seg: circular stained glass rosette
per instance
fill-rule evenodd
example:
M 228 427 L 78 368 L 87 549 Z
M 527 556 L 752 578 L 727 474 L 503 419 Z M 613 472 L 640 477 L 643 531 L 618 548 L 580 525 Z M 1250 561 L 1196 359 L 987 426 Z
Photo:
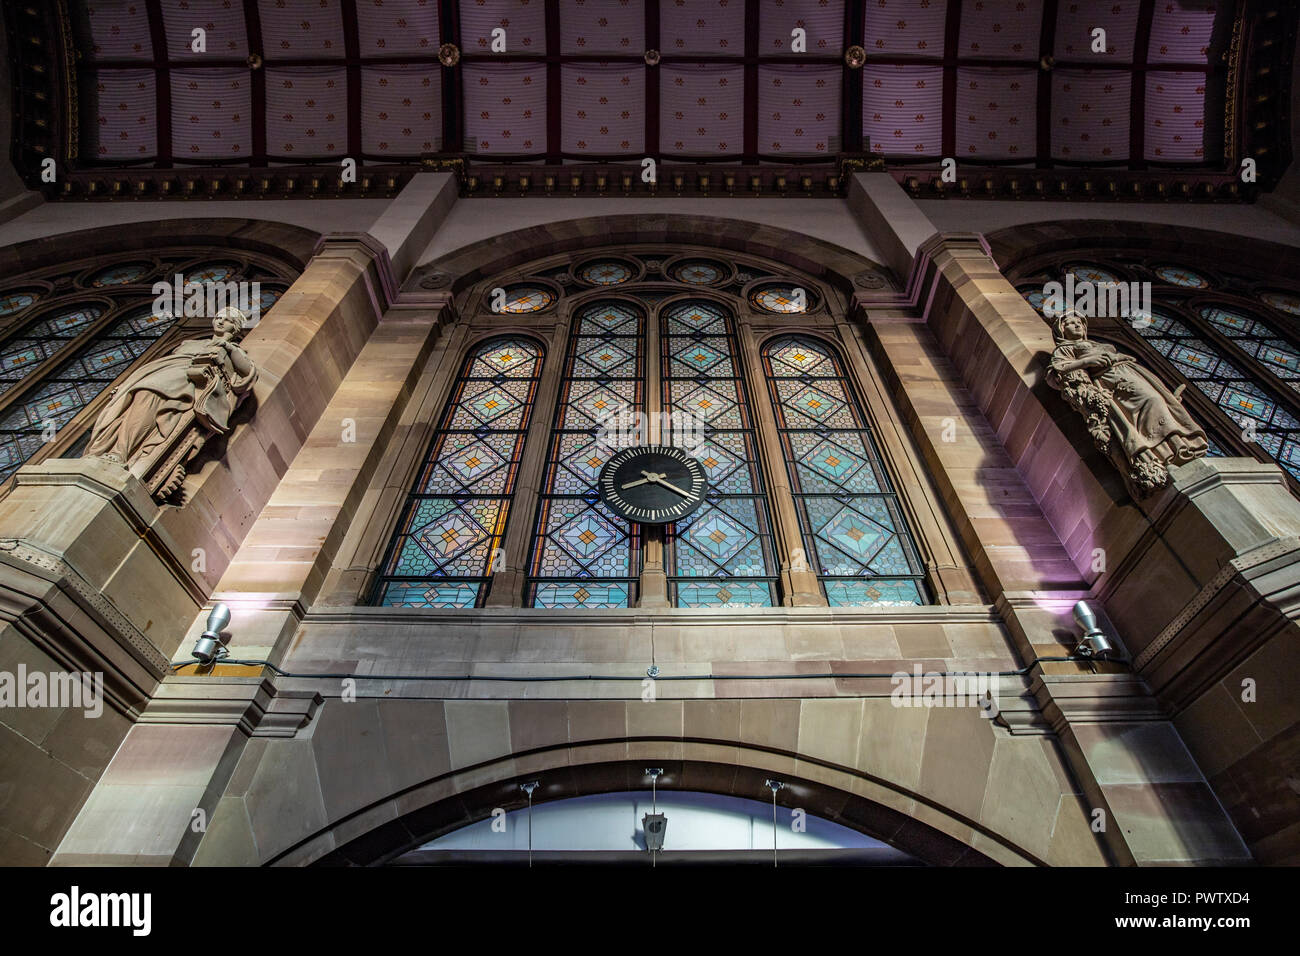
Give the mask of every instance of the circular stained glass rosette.
M 110 287 L 130 284 L 139 281 L 149 274 L 153 268 L 150 263 L 138 262 L 120 264 L 104 269 L 92 276 L 90 280 L 90 285 L 96 287 Z
M 1204 276 L 1192 270 L 1183 267 L 1166 265 L 1157 267 L 1153 271 L 1156 277 L 1162 281 L 1179 287 L 1199 289 L 1209 288 L 1210 283 Z
M 1041 289 L 1029 288 L 1021 288 L 1019 291 L 1029 303 L 1042 314 L 1044 304 L 1047 298 L 1045 293 Z
M 207 263 L 190 269 L 185 275 L 185 283 L 209 283 L 226 281 L 237 274 L 239 267 L 231 263 Z
M 1271 307 L 1293 315 L 1300 315 L 1300 295 L 1282 292 L 1265 292 L 1260 295 L 1261 300 Z
M 698 285 L 713 285 L 721 281 L 727 275 L 726 270 L 721 264 L 705 260 L 691 260 L 675 265 L 672 270 L 672 278 L 683 283 Z
M 283 295 L 283 290 L 275 289 L 261 289 L 258 303 L 260 314 L 265 315 L 271 308 Z
M 38 299 L 38 293 L 31 291 L 20 290 L 0 294 L 0 316 L 7 316 L 19 312 L 33 304 Z
M 1114 273 L 1097 266 L 1086 264 L 1077 264 L 1067 267 L 1066 271 L 1073 274 L 1076 282 L 1109 283 L 1116 283 L 1120 281 Z
M 579 279 L 598 285 L 615 285 L 629 281 L 634 275 L 633 269 L 627 264 L 623 262 L 610 260 L 590 263 L 580 268 L 577 274 Z
M 809 297 L 807 291 L 791 285 L 782 284 L 764 286 L 750 293 L 750 302 L 757 307 L 771 313 L 802 313 L 808 311 Z
M 537 312 L 546 308 L 556 300 L 553 293 L 544 288 L 536 286 L 517 286 L 506 289 L 505 302 L 499 312 L 516 314 Z

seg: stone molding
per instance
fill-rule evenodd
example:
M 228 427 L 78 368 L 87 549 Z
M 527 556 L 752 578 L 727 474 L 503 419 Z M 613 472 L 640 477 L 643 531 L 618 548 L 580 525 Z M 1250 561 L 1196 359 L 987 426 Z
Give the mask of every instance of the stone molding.
M 21 570 L 38 569 L 37 576 L 53 584 L 72 597 L 74 601 L 106 624 L 105 631 L 154 677 L 161 679 L 170 669 L 170 662 L 146 636 L 134 626 L 100 590 L 94 587 L 74 568 L 60 557 L 29 542 L 18 539 L 2 539 L 0 543 L 0 562 Z
M 210 677 L 174 676 L 163 682 L 137 722 L 143 724 L 210 725 L 236 726 L 248 737 L 292 738 L 312 720 L 324 699 L 316 692 L 279 689 L 270 677 Z

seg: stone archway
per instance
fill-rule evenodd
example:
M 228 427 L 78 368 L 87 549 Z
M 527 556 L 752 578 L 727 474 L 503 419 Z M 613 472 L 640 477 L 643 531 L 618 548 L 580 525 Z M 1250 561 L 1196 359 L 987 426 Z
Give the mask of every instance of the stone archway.
M 321 866 L 381 865 L 422 843 L 490 816 L 494 809 L 521 810 L 528 803 L 518 784 L 525 779 L 538 782 L 533 805 L 582 796 L 642 789 L 647 765 L 663 766 L 659 791 L 681 790 L 761 799 L 770 792 L 765 783 L 775 775 L 784 785 L 776 801 L 782 808 L 798 808 L 877 839 L 935 866 L 1042 865 L 1040 861 L 993 839 L 976 841 L 973 829 L 943 809 L 930 807 L 929 823 L 899 809 L 916 798 L 893 796 L 894 807 L 880 801 L 891 799 L 882 788 L 799 761 L 807 777 L 764 768 L 762 751 L 733 751 L 754 758 L 752 762 L 733 764 L 708 759 L 716 744 L 658 745 L 641 741 L 634 747 L 646 754 L 638 759 L 601 761 L 598 752 L 609 746 L 565 748 L 531 756 L 536 764 L 546 759 L 548 766 L 519 777 L 515 760 L 477 768 L 475 778 L 496 778 L 471 789 L 447 792 L 447 781 L 435 781 L 337 823 L 267 863 L 274 865 L 309 862 Z M 398 817 L 351 837 L 361 819 L 383 812 L 390 805 Z M 663 759 L 655 753 L 682 752 L 682 759 Z M 317 856 L 330 841 L 335 848 Z

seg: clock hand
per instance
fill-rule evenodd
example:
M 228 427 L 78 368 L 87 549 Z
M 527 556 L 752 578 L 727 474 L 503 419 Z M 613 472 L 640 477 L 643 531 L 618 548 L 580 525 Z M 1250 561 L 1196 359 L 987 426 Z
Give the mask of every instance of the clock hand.
M 633 487 L 648 483 L 653 483 L 664 476 L 662 474 L 644 471 L 640 472 L 646 477 L 620 486 L 623 490 Z
M 655 483 L 660 485 L 676 493 L 685 499 L 690 497 L 689 493 L 684 491 L 675 485 L 664 480 L 664 476 L 660 475 Z

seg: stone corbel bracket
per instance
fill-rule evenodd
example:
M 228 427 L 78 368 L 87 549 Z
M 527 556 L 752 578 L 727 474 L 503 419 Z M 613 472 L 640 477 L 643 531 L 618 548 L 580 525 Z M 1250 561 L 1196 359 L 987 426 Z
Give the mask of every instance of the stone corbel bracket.
M 310 723 L 324 699 L 314 691 L 279 690 L 269 677 L 173 677 L 163 683 L 138 721 L 143 724 L 198 725 L 236 726 L 248 737 L 291 738 Z
M 32 643 L 71 671 L 103 672 L 105 697 L 110 706 L 127 715 L 136 716 L 148 700 L 153 684 L 170 672 L 170 661 L 108 598 L 65 561 L 25 540 L 0 539 L 0 564 L 17 572 L 16 579 L 5 587 L 0 616 L 12 622 Z M 17 582 L 38 580 L 50 585 L 38 592 Z M 15 598 L 24 591 L 24 606 L 19 606 Z M 60 598 L 72 605 L 60 607 Z M 86 627 L 85 620 L 93 623 L 93 629 Z
M 1177 709 L 1199 696 L 1203 689 L 1284 628 L 1294 628 L 1300 616 L 1300 590 L 1294 584 L 1296 569 L 1300 567 L 1300 536 L 1279 538 L 1240 554 L 1226 563 L 1216 576 L 1202 587 L 1193 600 L 1134 659 L 1134 668 L 1151 682 L 1152 686 Z M 1233 621 L 1225 628 L 1220 622 Z

